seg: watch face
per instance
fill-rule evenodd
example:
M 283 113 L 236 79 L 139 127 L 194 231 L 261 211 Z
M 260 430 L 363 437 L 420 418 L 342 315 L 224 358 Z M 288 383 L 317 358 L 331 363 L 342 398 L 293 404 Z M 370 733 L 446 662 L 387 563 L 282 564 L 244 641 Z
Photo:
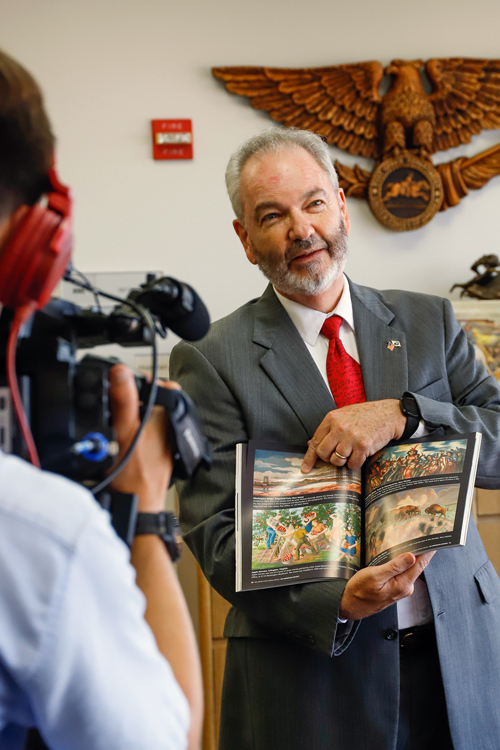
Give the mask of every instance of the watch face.
M 419 411 L 418 406 L 414 397 L 410 395 L 404 395 L 402 398 L 401 403 L 403 414 L 406 416 L 411 416 L 420 419 L 420 415 Z

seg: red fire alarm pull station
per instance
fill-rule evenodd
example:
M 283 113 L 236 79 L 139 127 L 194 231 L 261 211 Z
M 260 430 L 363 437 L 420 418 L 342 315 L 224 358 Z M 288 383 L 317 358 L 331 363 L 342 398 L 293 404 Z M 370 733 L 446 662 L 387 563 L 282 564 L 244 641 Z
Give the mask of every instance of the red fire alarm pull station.
M 182 119 L 180 120 L 152 120 L 153 156 L 155 160 L 176 159 L 193 159 L 193 153 L 192 122 L 190 119 Z

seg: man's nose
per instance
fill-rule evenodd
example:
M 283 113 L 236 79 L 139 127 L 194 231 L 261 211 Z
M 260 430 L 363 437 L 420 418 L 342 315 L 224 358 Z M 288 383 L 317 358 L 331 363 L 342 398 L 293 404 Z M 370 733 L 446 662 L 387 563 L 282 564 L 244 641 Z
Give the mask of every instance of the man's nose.
M 314 233 L 314 229 L 311 224 L 309 217 L 300 211 L 292 211 L 290 214 L 289 237 L 290 241 L 303 240 L 308 240 Z

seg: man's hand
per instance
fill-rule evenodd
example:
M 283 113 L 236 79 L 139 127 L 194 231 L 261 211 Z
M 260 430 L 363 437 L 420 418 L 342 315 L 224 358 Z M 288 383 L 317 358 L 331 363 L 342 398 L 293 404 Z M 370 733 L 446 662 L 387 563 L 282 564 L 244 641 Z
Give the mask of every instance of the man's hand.
M 432 559 L 434 552 L 428 552 L 417 556 L 407 552 L 382 565 L 362 569 L 353 576 L 347 584 L 342 597 L 340 606 L 339 617 L 343 619 L 358 620 L 369 616 L 384 609 L 399 600 L 412 594 L 415 581 Z
M 301 467 L 302 473 L 307 473 L 313 468 L 318 457 L 337 466 L 347 465 L 351 469 L 356 469 L 362 466 L 367 457 L 384 447 L 389 441 L 401 438 L 406 424 L 406 417 L 402 414 L 398 399 L 382 400 L 350 405 L 329 412 L 320 424 L 311 440 Z
M 145 426 L 132 456 L 128 463 L 112 483 L 112 487 L 119 491 L 137 494 L 139 499 L 139 511 L 144 512 L 156 513 L 165 510 L 165 498 L 172 471 L 172 459 L 167 430 L 168 422 L 163 407 L 154 407 L 148 422 Z M 121 364 L 110 369 L 110 396 L 114 427 L 120 448 L 117 463 L 121 460 L 133 439 L 140 424 L 138 393 L 133 375 L 129 368 Z M 170 383 L 166 387 L 178 388 L 178 384 Z

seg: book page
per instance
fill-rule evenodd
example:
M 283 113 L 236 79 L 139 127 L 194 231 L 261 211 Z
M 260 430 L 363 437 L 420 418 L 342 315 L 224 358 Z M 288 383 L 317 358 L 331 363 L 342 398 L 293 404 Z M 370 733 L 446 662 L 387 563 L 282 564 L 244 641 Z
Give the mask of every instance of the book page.
M 461 543 L 460 533 L 469 489 L 466 469 L 470 469 L 475 441 L 471 436 L 453 436 L 450 438 L 432 441 L 427 438 L 402 444 L 388 446 L 376 454 L 366 463 L 364 471 L 366 492 L 365 505 L 365 541 L 366 565 L 380 564 L 391 558 L 408 551 L 416 553 L 445 546 L 455 546 Z
M 247 455 L 247 472 L 252 470 L 252 485 L 248 490 L 242 513 L 242 548 L 251 554 L 243 555 L 243 588 L 283 585 L 332 577 L 348 578 L 360 568 L 361 523 L 361 473 L 338 468 L 320 461 L 309 474 L 302 474 L 300 469 L 305 451 L 302 447 L 294 451 L 292 446 L 286 446 L 286 450 L 250 441 Z

